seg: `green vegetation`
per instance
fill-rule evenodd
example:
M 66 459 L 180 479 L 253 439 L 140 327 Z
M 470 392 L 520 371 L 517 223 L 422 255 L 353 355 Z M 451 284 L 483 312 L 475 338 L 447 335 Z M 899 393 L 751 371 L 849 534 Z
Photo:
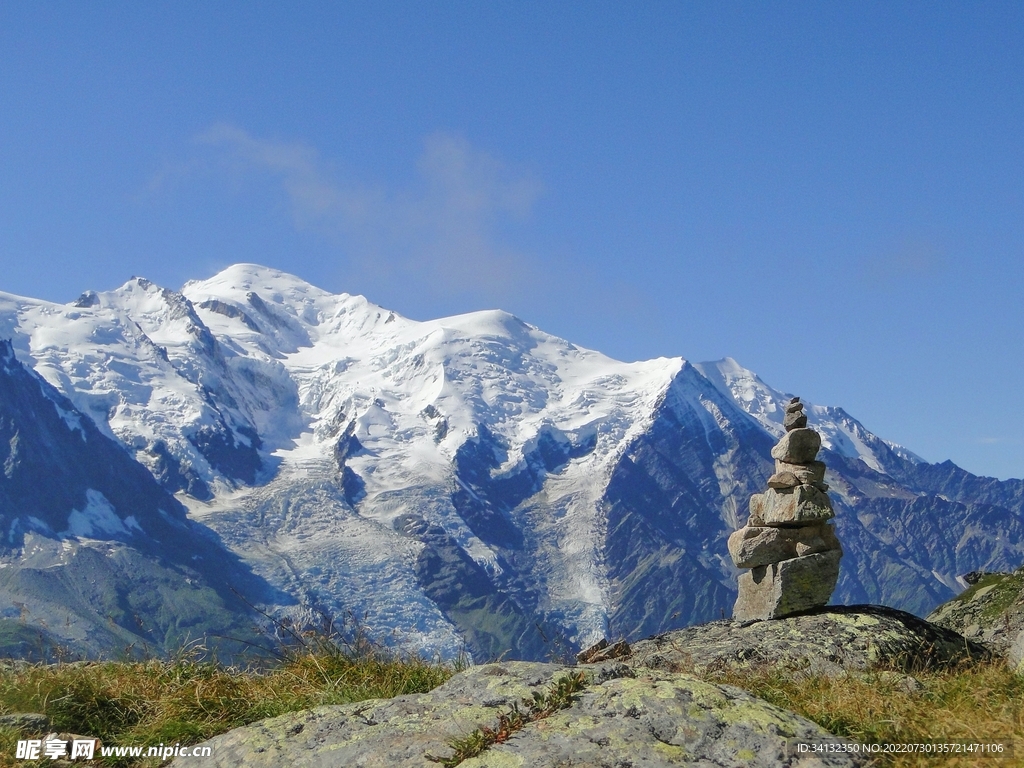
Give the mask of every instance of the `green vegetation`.
M 327 704 L 339 704 L 427 691 L 446 681 L 461 666 L 396 655 L 365 643 L 343 644 L 321 637 L 305 638 L 297 650 L 289 650 L 278 664 L 266 669 L 241 669 L 201 660 L 200 653 L 183 653 L 171 661 L 62 663 L 49 665 L 16 663 L 0 668 L 0 714 L 35 711 L 50 718 L 52 731 L 99 738 L 104 745 L 194 744 L 231 729 L 267 717 Z M 17 740 L 43 734 L 20 734 L 12 729 L 0 729 L 0 766 L 44 765 L 53 761 L 15 761 Z M 133 764 L 129 759 L 99 758 L 95 764 L 113 766 Z M 142 766 L 157 765 L 160 761 L 154 758 L 133 763 Z
M 967 605 L 976 599 L 983 599 L 981 618 L 991 621 L 1003 615 L 1013 604 L 1019 600 L 1024 592 L 1024 569 L 1019 569 L 1015 572 L 1010 574 L 995 573 L 984 576 L 959 595 L 950 601 L 950 605 Z
M 59 649 L 58 643 L 51 638 L 49 634 L 40 629 L 28 626 L 23 622 L 16 619 L 0 618 L 0 658 L 10 657 L 37 660 L 51 660 L 56 658 Z
M 546 718 L 558 711 L 571 706 L 575 694 L 585 689 L 589 681 L 583 671 L 563 675 L 556 680 L 547 692 L 534 692 L 533 698 L 524 700 L 525 712 L 514 703 L 508 711 L 498 715 L 496 728 L 484 726 L 473 731 L 465 737 L 453 739 L 450 743 L 454 755 L 446 758 L 426 754 L 426 759 L 440 764 L 446 768 L 454 768 L 464 761 L 480 754 L 495 744 L 502 743 L 529 723 Z
M 996 581 L 981 612 L 982 617 L 989 621 L 993 621 L 1007 612 L 1011 606 L 1019 600 L 1024 590 L 1024 570 L 1020 570 L 1014 573 L 1004 576 Z

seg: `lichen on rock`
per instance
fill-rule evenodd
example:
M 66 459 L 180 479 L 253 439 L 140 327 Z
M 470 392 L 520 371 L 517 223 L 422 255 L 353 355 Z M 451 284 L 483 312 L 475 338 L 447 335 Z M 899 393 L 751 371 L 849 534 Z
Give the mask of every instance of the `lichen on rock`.
M 934 625 L 906 612 L 880 606 L 835 606 L 777 620 L 745 624 L 732 621 L 720 621 L 670 632 L 632 644 L 631 665 L 702 673 L 728 668 L 772 667 L 794 673 L 838 675 L 875 669 L 897 669 L 911 672 L 923 669 L 950 667 L 966 662 L 991 658 L 991 653 L 982 645 L 966 640 L 954 631 Z
M 857 762 L 842 754 L 815 763 L 792 753 L 792 739 L 842 742 L 808 720 L 774 706 L 736 688 L 708 683 L 686 674 L 659 669 L 633 668 L 618 661 L 584 667 L 589 684 L 574 696 L 571 705 L 527 725 L 507 739 L 458 764 L 467 768 L 594 766 L 633 764 L 654 768 L 706 764 L 729 766 L 853 766 Z M 316 768 L 352 765 L 395 768 L 435 766 L 427 756 L 451 754 L 451 742 L 483 727 L 493 727 L 500 713 L 544 690 L 572 668 L 540 663 L 512 662 L 470 668 L 430 693 L 324 707 L 270 719 L 228 732 L 204 743 L 212 748 L 212 758 L 178 758 L 172 765 L 234 766 Z

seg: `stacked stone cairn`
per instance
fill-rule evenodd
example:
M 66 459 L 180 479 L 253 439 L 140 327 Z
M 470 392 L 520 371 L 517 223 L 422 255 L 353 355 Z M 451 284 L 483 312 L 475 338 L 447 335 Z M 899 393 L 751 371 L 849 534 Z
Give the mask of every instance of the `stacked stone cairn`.
M 776 471 L 768 480 L 768 490 L 750 497 L 750 517 L 746 525 L 733 533 L 728 540 L 728 549 L 735 565 L 748 570 L 739 575 L 739 593 L 732 617 L 738 621 L 773 619 L 825 605 L 830 598 L 837 582 L 842 549 L 829 520 L 835 516 L 824 481 L 825 464 L 815 460 L 821 445 L 820 434 L 807 427 L 807 418 L 799 398 L 793 398 L 785 407 L 784 425 L 786 433 L 771 451 Z

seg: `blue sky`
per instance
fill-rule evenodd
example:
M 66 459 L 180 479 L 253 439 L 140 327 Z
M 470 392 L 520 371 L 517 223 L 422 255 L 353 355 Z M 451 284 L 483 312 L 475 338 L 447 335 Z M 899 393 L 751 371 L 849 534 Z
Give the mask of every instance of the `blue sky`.
M 356 293 L 417 319 L 498 306 L 571 341 L 626 360 L 679 355 L 695 361 L 731 356 L 778 388 L 846 409 L 872 430 L 934 461 L 952 459 L 974 473 L 1024 477 L 1024 3 L 518 2 L 204 3 L 6 2 L 0 4 L 0 290 L 59 301 L 143 275 L 172 288 L 241 260 L 276 266 L 332 291 Z

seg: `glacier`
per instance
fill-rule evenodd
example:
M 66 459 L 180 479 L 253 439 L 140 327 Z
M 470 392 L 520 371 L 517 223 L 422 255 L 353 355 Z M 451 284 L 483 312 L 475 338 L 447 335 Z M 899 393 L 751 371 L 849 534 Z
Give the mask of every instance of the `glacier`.
M 732 359 L 696 364 L 677 357 L 625 363 L 559 339 L 503 311 L 486 311 L 416 322 L 358 296 L 325 292 L 292 275 L 254 264 L 238 264 L 174 292 L 137 277 L 111 292 L 89 291 L 67 306 L 0 293 L 0 339 L 9 339 L 16 360 L 39 378 L 64 425 L 84 438 L 87 419 L 187 510 L 187 518 L 254 575 L 237 588 L 259 610 L 300 623 L 315 617 L 352 617 L 383 642 L 429 654 L 543 658 L 570 652 L 605 636 L 633 638 L 724 615 L 731 609 L 736 575 L 725 550 L 726 536 L 745 521 L 747 500 L 773 471 L 767 451 L 780 433 L 786 394 L 775 390 Z M 951 595 L 961 572 L 1019 565 L 1024 559 L 1020 482 L 977 478 L 952 465 L 934 465 L 876 436 L 841 408 L 807 404 L 810 425 L 821 432 L 845 558 L 835 600 L 889 603 L 921 614 Z M 64 513 L 65 524 L 32 536 L 140 536 L 146 522 L 94 490 Z M 0 507 L 5 526 L 32 527 L 22 509 Z M 11 546 L 0 560 L 16 568 L 26 554 Z

